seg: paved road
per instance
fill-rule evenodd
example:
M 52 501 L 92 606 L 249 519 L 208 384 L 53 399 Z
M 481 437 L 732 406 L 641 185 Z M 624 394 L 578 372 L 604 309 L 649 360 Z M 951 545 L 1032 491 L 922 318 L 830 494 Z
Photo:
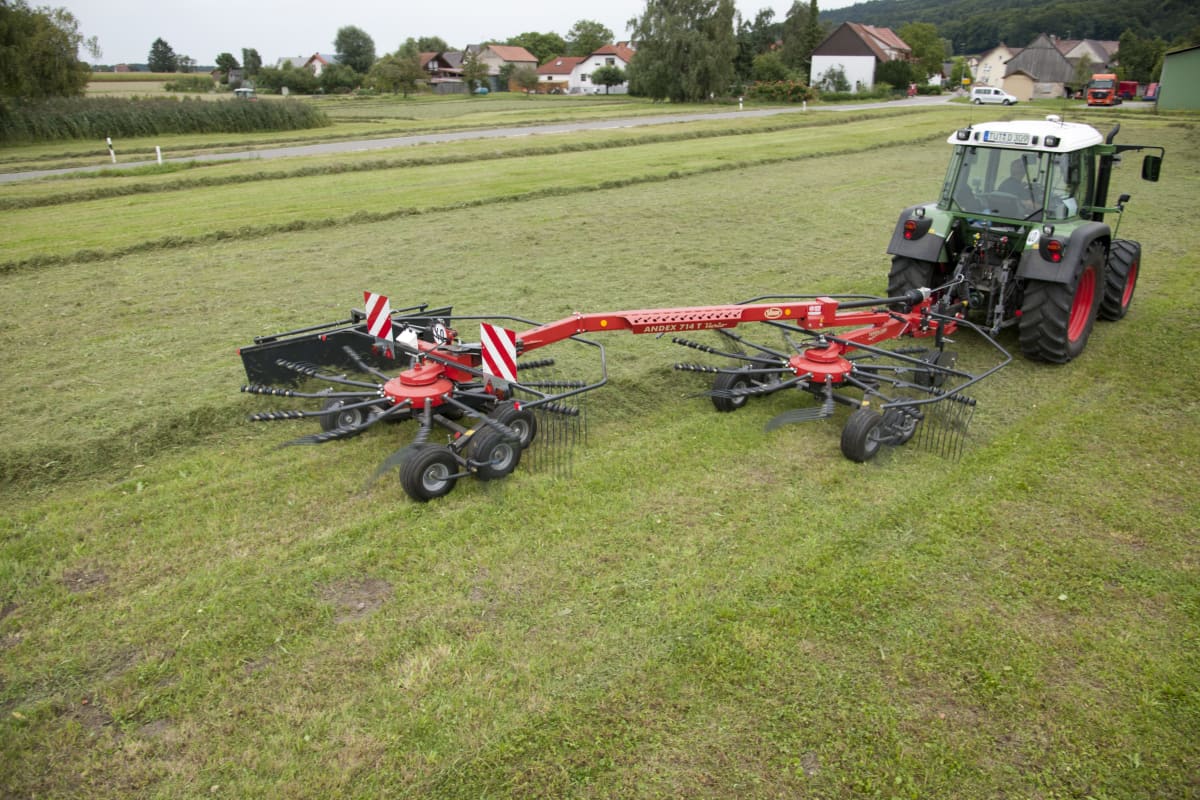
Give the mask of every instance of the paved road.
M 865 109 L 927 106 L 948 103 L 952 95 L 923 96 L 897 101 L 844 105 L 815 106 L 811 109 L 792 107 L 656 115 L 631 118 L 485 129 L 326 143 L 215 154 L 204 154 L 175 159 L 163 159 L 171 162 L 247 160 L 376 151 L 432 143 L 564 133 L 578 131 L 629 128 L 683 122 L 770 116 L 796 113 L 857 111 Z M 0 173 L 0 184 L 62 174 L 96 171 L 115 168 L 110 162 L 93 166 L 8 173 Z M 116 168 L 129 168 L 154 164 L 151 160 L 117 163 Z

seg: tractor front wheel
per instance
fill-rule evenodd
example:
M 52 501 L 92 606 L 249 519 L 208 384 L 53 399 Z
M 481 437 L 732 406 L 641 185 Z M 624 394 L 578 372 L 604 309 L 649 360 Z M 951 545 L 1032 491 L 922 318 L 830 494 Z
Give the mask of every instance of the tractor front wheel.
M 445 495 L 453 489 L 457 481 L 458 463 L 452 451 L 445 445 L 422 445 L 404 463 L 400 472 L 400 480 L 402 488 L 414 501 L 425 502 Z
M 881 445 L 880 436 L 880 429 L 883 423 L 883 416 L 871 408 L 864 407 L 852 412 L 844 428 L 841 439 L 841 449 L 846 458 L 861 463 L 868 461 L 877 455 Z
M 1065 363 L 1080 355 L 1086 344 L 1099 310 L 1103 291 L 1101 284 L 1103 272 L 1103 248 L 1098 241 L 1089 246 L 1071 281 L 1065 284 L 1031 279 L 1025 287 L 1019 326 L 1019 338 L 1022 351 L 1029 358 L 1056 363 Z
M 1099 313 L 1100 319 L 1116 321 L 1125 317 L 1132 302 L 1138 276 L 1141 252 L 1139 243 L 1131 240 L 1113 240 L 1110 248 L 1105 277 L 1105 285 Z

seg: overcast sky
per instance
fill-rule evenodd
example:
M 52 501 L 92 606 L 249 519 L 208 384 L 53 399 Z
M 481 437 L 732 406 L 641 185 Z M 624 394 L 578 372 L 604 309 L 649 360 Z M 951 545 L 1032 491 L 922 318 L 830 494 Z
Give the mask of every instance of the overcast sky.
M 146 63 L 152 42 L 161 36 L 177 54 L 190 56 L 200 65 L 213 65 L 218 54 L 231 51 L 240 61 L 242 48 L 255 48 L 268 66 L 281 57 L 334 52 L 333 41 L 339 28 L 354 24 L 373 38 L 377 55 L 396 50 L 408 37 L 439 36 L 455 49 L 489 39 L 503 40 L 524 32 L 558 33 L 563 36 L 581 19 L 594 20 L 611 29 L 618 40 L 629 38 L 626 22 L 644 11 L 646 0 L 521 0 L 512 3 L 493 0 L 441 0 L 391 3 L 363 0 L 191 0 L 185 4 L 161 0 L 38 0 L 30 6 L 65 7 L 77 17 L 84 38 L 97 36 L 102 53 L 98 61 L 81 52 L 82 60 L 101 64 Z M 761 8 L 774 8 L 777 21 L 785 16 L 791 0 L 736 0 L 739 11 L 751 20 Z M 824 11 L 849 5 L 855 0 L 817 0 Z

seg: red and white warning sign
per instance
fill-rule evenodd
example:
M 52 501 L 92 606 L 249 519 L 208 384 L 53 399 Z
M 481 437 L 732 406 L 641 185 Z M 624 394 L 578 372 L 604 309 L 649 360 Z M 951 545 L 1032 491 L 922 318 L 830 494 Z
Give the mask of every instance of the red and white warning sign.
M 364 299 L 367 318 L 367 328 L 369 333 L 376 337 L 391 342 L 392 338 L 391 313 L 388 297 L 364 291 Z
M 480 323 L 482 352 L 484 372 L 506 381 L 515 382 L 517 378 L 517 363 L 516 332 L 508 329 L 486 323 Z

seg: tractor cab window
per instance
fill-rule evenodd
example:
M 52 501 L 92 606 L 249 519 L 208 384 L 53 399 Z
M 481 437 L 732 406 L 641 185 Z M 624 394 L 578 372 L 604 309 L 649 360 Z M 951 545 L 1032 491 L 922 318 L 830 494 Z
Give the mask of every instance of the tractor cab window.
M 1040 220 L 1043 214 L 1048 168 L 1043 155 L 1031 152 L 1005 149 L 962 146 L 952 164 L 952 171 L 957 166 L 946 186 L 947 192 L 942 199 L 952 210 L 1023 220 Z
M 1047 196 L 1046 219 L 1055 220 L 1064 220 L 1076 217 L 1089 204 L 1088 191 L 1090 184 L 1089 163 L 1081 152 L 1050 155 L 1049 170 L 1049 191 Z

